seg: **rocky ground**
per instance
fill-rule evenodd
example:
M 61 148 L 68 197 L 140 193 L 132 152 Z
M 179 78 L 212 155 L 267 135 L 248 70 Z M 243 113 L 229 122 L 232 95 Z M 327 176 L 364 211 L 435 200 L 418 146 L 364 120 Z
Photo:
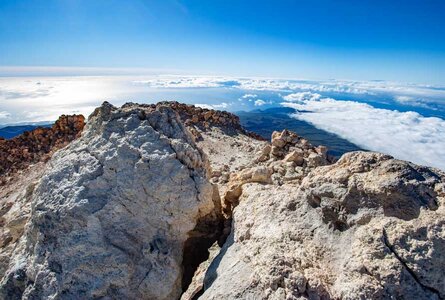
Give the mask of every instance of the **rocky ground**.
M 444 299 L 444 276 L 445 256 L 442 251 L 445 239 L 444 214 L 443 206 L 445 198 L 444 175 L 397 160 L 381 154 L 356 152 L 346 155 L 336 164 L 317 168 L 307 175 L 299 186 L 288 184 L 280 185 L 251 183 L 244 186 L 238 205 L 234 208 L 231 234 L 219 255 L 208 268 L 205 280 L 205 291 L 201 299 Z
M 440 170 L 418 166 L 383 154 L 368 152 L 353 152 L 345 154 L 337 161 L 328 155 L 326 147 L 315 147 L 295 133 L 287 130 L 273 132 L 270 143 L 243 129 L 234 114 L 203 109 L 174 102 L 164 102 L 153 105 L 127 104 L 118 109 L 106 102 L 90 116 L 81 136 L 53 154 L 48 162 L 39 159 L 35 164 L 29 164 L 0 187 L 0 294 L 3 299 L 242 299 L 445 299 L 445 174 Z
M 5 139 L 0 137 L 0 185 L 9 179 L 13 179 L 15 173 L 25 170 L 28 166 L 50 158 L 51 153 L 65 146 L 70 142 L 78 137 L 85 124 L 83 115 L 76 115 L 68 116 L 62 115 L 55 123 L 52 127 L 40 127 L 30 131 L 26 131 L 22 134 L 12 139 Z

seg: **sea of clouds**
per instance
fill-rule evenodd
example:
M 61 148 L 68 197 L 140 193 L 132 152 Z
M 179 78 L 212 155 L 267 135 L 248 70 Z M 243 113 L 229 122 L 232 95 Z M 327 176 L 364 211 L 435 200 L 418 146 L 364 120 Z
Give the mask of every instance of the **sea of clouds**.
M 438 167 L 445 170 L 445 120 L 435 117 L 424 117 L 418 113 L 412 111 L 404 112 L 375 108 L 368 104 L 351 101 L 340 101 L 330 98 L 323 98 L 320 94 L 307 92 L 285 95 L 282 105 L 297 110 L 291 117 L 308 122 L 320 129 L 334 133 L 364 148 L 389 154 L 401 159 L 415 162 L 419 164 Z
M 46 120 L 55 120 L 60 114 L 81 113 L 88 116 L 104 99 L 118 106 L 129 101 L 150 103 L 162 100 L 177 100 L 207 108 L 233 111 L 257 109 L 264 109 L 277 106 L 285 106 L 295 109 L 294 118 L 305 121 L 321 129 L 338 135 L 366 149 L 388 153 L 396 157 L 425 165 L 438 167 L 445 170 L 445 87 L 383 81 L 309 80 L 299 80 L 194 76 L 184 76 L 155 75 L 151 76 L 95 76 L 59 77 L 0 77 L 0 125 L 22 122 L 34 122 Z

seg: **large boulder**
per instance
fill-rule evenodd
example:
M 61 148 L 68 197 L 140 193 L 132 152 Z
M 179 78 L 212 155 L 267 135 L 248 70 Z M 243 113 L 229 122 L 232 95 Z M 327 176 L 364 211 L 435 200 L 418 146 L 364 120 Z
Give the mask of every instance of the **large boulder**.
M 250 183 L 244 185 L 238 204 L 233 210 L 232 230 L 226 243 L 207 271 L 204 283 L 205 289 L 200 299 L 445 299 L 445 174 L 438 170 L 422 167 L 381 154 L 369 152 L 346 153 L 336 164 L 314 168 L 303 180 L 300 185 L 286 184 L 281 185 Z
M 90 117 L 82 136 L 67 147 L 53 155 L 41 179 L 31 192 L 31 216 L 21 237 L 16 246 L 0 284 L 1 299 L 178 299 L 183 289 L 184 274 L 193 269 L 189 264 L 199 264 L 193 254 L 202 252 L 194 242 L 192 246 L 190 240 L 209 240 L 203 247 L 212 244 L 216 229 L 206 230 L 219 222 L 219 201 L 218 194 L 207 180 L 208 162 L 205 156 L 195 145 L 192 137 L 179 120 L 177 112 L 163 105 L 152 106 L 126 105 L 118 109 L 105 102 Z

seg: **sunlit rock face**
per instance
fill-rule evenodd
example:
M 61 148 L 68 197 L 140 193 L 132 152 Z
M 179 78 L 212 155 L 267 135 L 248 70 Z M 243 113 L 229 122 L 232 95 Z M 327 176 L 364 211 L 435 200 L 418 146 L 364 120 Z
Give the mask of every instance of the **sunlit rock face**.
M 204 154 L 196 147 L 190 134 L 181 123 L 176 112 L 167 106 L 141 106 L 130 104 L 118 109 L 105 102 L 90 117 L 82 137 L 54 155 L 48 164 L 47 168 L 34 190 L 30 192 L 31 214 L 24 233 L 17 243 L 0 285 L 0 291 L 3 299 L 173 299 L 178 298 L 182 291 L 184 244 L 195 231 L 199 222 L 218 222 L 218 197 L 214 197 L 214 189 L 207 179 L 208 163 Z
M 445 174 L 439 170 L 422 167 L 378 153 L 368 152 L 352 152 L 345 155 L 334 164 L 314 168 L 300 183 L 285 183 L 280 185 L 271 181 L 245 184 L 238 198 L 239 204 L 233 210 L 233 220 L 230 236 L 221 251 L 208 268 L 204 282 L 205 289 L 200 299 L 443 299 L 445 295 L 445 281 L 443 271 L 445 267 Z

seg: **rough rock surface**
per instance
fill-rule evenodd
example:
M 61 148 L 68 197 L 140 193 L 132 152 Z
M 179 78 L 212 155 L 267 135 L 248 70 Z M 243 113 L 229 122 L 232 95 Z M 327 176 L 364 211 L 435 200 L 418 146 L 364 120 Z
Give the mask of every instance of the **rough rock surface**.
M 191 136 L 181 123 L 176 112 L 168 107 L 160 105 L 151 107 L 130 104 L 118 109 L 104 102 L 90 117 L 82 136 L 67 147 L 54 154 L 37 186 L 23 197 L 30 197 L 32 213 L 24 232 L 17 243 L 0 285 L 2 299 L 176 299 L 181 295 L 183 275 L 192 256 L 194 248 L 189 241 L 198 236 L 212 240 L 217 233 L 219 197 L 207 178 L 208 162 L 205 156 L 196 146 Z M 212 229 L 208 237 L 202 237 L 209 225 Z
M 205 291 L 200 299 L 445 299 L 445 293 L 445 174 L 437 170 L 418 166 L 381 154 L 369 152 L 346 153 L 336 164 L 314 168 L 302 181 L 301 185 L 264 183 L 251 183 L 244 185 L 238 204 L 233 211 L 232 230 L 226 243 L 207 271 L 205 282 Z
M 241 133 L 235 136 L 229 136 L 218 129 L 213 129 L 202 133 L 203 140 L 197 143 L 209 156 L 212 169 L 212 181 L 218 184 L 222 200 L 223 212 L 227 219 L 221 240 L 225 240 L 231 231 L 232 208 L 238 204 L 238 200 L 243 192 L 243 186 L 253 182 L 263 184 L 280 186 L 284 183 L 294 186 L 299 184 L 304 176 L 308 174 L 310 170 L 318 166 L 330 163 L 332 159 L 327 156 L 325 147 L 314 147 L 306 140 L 294 133 L 287 130 L 273 133 L 271 144 Z M 182 298 L 184 300 L 195 299 L 191 296 L 202 293 L 201 289 L 204 284 L 202 265 L 209 266 L 211 258 L 209 260 L 201 265 L 197 275 L 193 279 L 192 284 Z
M 148 105 L 127 104 L 118 109 L 106 103 L 92 115 L 81 137 L 57 152 L 46 165 L 42 160 L 16 174 L 13 180 L 0 187 L 0 299 L 220 299 L 445 299 L 445 174 L 440 170 L 418 166 L 383 154 L 368 152 L 347 153 L 335 163 L 324 146 L 314 147 L 306 140 L 291 131 L 274 132 L 270 144 L 245 131 L 234 114 L 203 109 L 174 102 Z
M 4 183 L 8 179 L 6 175 L 22 170 L 32 164 L 50 158 L 50 153 L 65 146 L 70 142 L 79 136 L 85 124 L 83 115 L 72 115 L 70 116 L 62 115 L 51 128 L 37 128 L 31 131 L 27 131 L 17 137 L 7 140 L 0 137 L 0 184 Z
M 259 135 L 245 130 L 240 124 L 239 117 L 231 113 L 225 111 L 213 110 L 180 103 L 175 101 L 159 102 L 157 105 L 166 105 L 178 112 L 181 120 L 190 130 L 197 140 L 201 140 L 203 139 L 200 132 L 212 131 L 216 128 L 223 132 L 225 135 L 234 136 L 244 135 L 257 140 L 265 140 Z
M 314 147 L 306 140 L 294 133 L 284 129 L 282 132 L 274 132 L 272 135 L 271 144 L 265 144 L 260 151 L 256 153 L 256 158 L 248 164 L 245 165 L 241 171 L 231 173 L 230 178 L 226 186 L 221 189 L 223 193 L 222 198 L 225 213 L 230 216 L 232 207 L 238 205 L 238 199 L 242 193 L 242 185 L 254 182 L 265 184 L 272 184 L 281 185 L 285 183 L 294 185 L 299 183 L 313 168 L 328 164 L 332 161 L 327 155 L 327 149 L 323 146 Z
M 40 162 L 27 168 L 26 172 L 15 174 L 15 178 L 4 185 L 0 186 L 0 276 L 4 274 L 8 266 L 11 255 L 24 231 L 25 225 L 29 219 L 31 212 L 31 197 L 36 185 L 44 173 L 45 167 L 45 162 Z

